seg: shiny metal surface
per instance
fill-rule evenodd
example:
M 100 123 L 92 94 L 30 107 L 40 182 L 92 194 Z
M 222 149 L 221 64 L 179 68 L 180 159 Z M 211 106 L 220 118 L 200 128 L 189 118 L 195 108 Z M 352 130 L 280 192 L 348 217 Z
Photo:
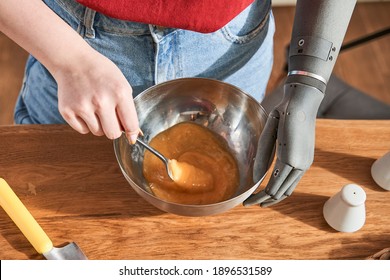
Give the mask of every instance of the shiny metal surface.
M 43 253 L 44 257 L 48 260 L 85 260 L 89 259 L 86 256 L 76 243 L 72 242 L 61 248 L 53 247 L 50 251 Z
M 174 178 L 169 166 L 169 160 L 163 155 L 155 149 L 150 146 L 138 138 L 137 138 L 136 142 L 141 145 L 148 150 L 163 162 L 165 166 L 167 173 L 170 179 L 174 180 Z
M 305 71 L 298 70 L 295 70 L 288 72 L 288 76 L 295 75 L 301 75 L 306 76 L 317 79 L 325 84 L 327 84 L 327 80 L 323 77 L 317 74 Z
M 253 166 L 259 138 L 265 124 L 267 116 L 265 111 L 257 101 L 234 86 L 215 80 L 200 78 L 182 78 L 159 84 L 146 90 L 134 99 L 141 129 L 145 135 L 144 140 L 148 142 L 155 135 L 179 122 L 192 121 L 207 127 L 223 137 L 228 143 L 235 156 L 238 163 L 240 176 L 240 185 L 234 196 L 228 200 L 214 204 L 204 205 L 188 205 L 173 203 L 159 199 L 153 195 L 142 172 L 144 148 L 138 145 L 129 145 L 124 135 L 114 141 L 114 150 L 119 165 L 126 179 L 137 193 L 154 206 L 164 211 L 180 215 L 191 216 L 198 216 L 209 215 L 224 212 L 242 203 L 250 194 L 254 192 L 264 178 L 264 173 L 259 181 L 253 182 Z

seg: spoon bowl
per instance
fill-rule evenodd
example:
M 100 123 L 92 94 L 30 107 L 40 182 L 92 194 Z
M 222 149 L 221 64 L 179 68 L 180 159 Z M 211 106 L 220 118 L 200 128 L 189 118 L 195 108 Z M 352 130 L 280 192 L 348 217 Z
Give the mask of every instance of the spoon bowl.
M 170 169 L 169 160 L 159 152 L 155 149 L 141 140 L 137 138 L 136 142 L 140 144 L 154 155 L 160 159 L 164 164 L 168 175 L 171 180 L 174 180 L 173 173 L 172 175 L 172 170 Z

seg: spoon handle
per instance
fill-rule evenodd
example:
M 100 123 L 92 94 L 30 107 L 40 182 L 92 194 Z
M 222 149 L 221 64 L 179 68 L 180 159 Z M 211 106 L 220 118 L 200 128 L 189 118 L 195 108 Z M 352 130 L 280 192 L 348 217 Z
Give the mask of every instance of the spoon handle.
M 137 138 L 137 140 L 136 141 L 143 146 L 148 150 L 158 157 L 166 164 L 168 164 L 168 160 L 159 152 L 141 140 Z
M 15 193 L 4 179 L 0 178 L 0 205 L 14 222 L 17 226 L 30 242 L 36 250 L 40 254 L 49 252 L 53 247 L 53 244 L 47 235 L 18 197 L 17 197 Z

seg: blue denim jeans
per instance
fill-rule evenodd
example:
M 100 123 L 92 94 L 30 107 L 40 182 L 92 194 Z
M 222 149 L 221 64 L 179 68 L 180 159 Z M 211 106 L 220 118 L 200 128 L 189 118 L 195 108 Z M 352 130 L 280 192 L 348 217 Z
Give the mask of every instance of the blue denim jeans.
M 274 22 L 271 11 L 271 0 L 257 0 L 223 28 L 213 33 L 205 34 L 189 31 L 113 19 L 83 6 L 72 0 L 45 0 L 46 4 L 75 30 L 95 49 L 113 61 L 122 71 L 132 87 L 134 97 L 149 87 L 168 80 L 185 77 L 204 77 L 220 80 L 235 85 L 261 102 L 264 96 L 267 83 L 272 69 L 273 57 L 273 46 Z M 57 84 L 55 80 L 44 66 L 33 57 L 29 56 L 26 66 L 24 79 L 21 91 L 16 105 L 14 118 L 17 124 L 31 124 L 66 123 L 58 111 Z M 74 63 L 83 63 L 83 61 L 74 61 Z

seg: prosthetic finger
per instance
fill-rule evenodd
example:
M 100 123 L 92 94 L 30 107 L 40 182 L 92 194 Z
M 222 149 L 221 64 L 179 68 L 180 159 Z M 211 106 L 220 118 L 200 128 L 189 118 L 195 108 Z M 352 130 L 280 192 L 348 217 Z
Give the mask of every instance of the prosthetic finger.
M 267 200 L 261 203 L 260 204 L 261 207 L 268 207 L 276 204 L 280 202 L 291 195 L 295 189 L 300 180 L 304 174 L 305 172 L 301 170 L 298 171 L 300 171 L 298 176 L 288 188 L 286 192 L 284 193 L 278 198 L 275 197 Z M 287 184 L 286 186 L 288 186 Z
M 285 194 L 287 190 L 291 190 L 290 189 L 295 182 L 295 186 L 300 181 L 296 179 L 303 177 L 302 176 L 303 171 L 298 169 L 293 169 L 276 193 L 273 197 L 273 198 L 277 200 Z
M 243 202 L 243 205 L 246 206 L 250 206 L 255 204 L 259 204 L 263 202 L 268 200 L 268 199 L 272 197 L 266 193 L 265 190 L 263 190 L 255 194 L 253 194 L 247 199 Z
M 273 173 L 268 183 L 266 189 L 258 193 L 251 195 L 248 199 L 244 201 L 244 206 L 248 206 L 261 203 L 269 199 L 274 197 L 274 196 L 282 185 L 285 180 L 293 169 L 292 167 L 288 165 L 283 163 L 278 159 L 277 159 Z
M 302 172 L 298 178 L 297 178 L 286 192 L 285 195 L 290 196 L 293 192 L 303 176 L 305 172 L 306 171 L 302 171 Z
M 277 134 L 278 125 L 279 121 L 279 114 L 277 111 L 273 111 L 269 116 L 260 137 L 254 163 L 254 169 L 253 178 L 254 182 L 258 182 L 264 175 L 268 169 L 273 159 L 274 152 Z
M 274 205 L 280 202 L 289 196 L 286 195 L 281 196 L 279 199 L 270 199 L 265 201 L 261 203 L 260 204 L 261 207 L 264 208 Z
M 280 161 L 281 160 L 277 159 L 276 162 L 273 172 L 269 181 L 264 191 L 272 197 L 274 197 L 285 181 L 293 170 L 293 167 Z

